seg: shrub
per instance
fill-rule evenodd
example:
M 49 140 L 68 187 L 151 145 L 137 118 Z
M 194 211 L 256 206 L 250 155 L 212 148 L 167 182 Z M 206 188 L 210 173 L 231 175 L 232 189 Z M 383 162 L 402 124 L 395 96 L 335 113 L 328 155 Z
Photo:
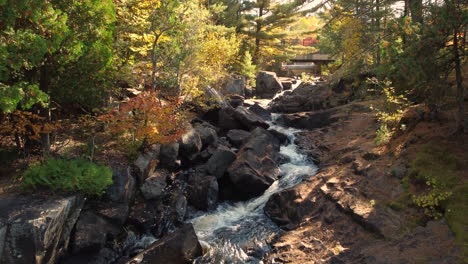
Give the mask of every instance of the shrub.
M 99 195 L 103 193 L 106 187 L 112 183 L 112 171 L 107 167 L 98 165 L 92 162 L 82 159 L 67 160 L 65 159 L 48 159 L 42 164 L 35 165 L 26 170 L 22 175 L 22 184 L 27 187 L 31 187 L 35 188 L 40 187 L 46 187 L 53 190 L 70 191 L 81 191 L 90 195 Z
M 411 164 L 410 171 L 411 178 L 415 181 L 424 184 L 426 188 L 424 192 L 412 195 L 414 204 L 424 209 L 424 211 L 430 218 L 440 218 L 446 208 L 447 200 L 453 195 L 453 191 L 459 182 L 456 172 L 461 166 L 461 161 L 447 150 L 447 149 L 437 146 L 427 144 L 424 145 Z

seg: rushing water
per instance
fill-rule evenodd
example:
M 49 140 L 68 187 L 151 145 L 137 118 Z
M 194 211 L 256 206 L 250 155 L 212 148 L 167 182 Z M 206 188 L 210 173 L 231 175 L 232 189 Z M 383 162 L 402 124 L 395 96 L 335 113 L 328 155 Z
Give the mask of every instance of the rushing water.
M 301 182 L 304 178 L 315 174 L 317 169 L 315 165 L 308 160 L 306 155 L 302 154 L 294 143 L 295 134 L 301 131 L 297 129 L 287 128 L 270 123 L 270 127 L 285 134 L 289 137 L 291 143 L 285 146 L 281 146 L 280 153 L 290 158 L 290 161 L 280 166 L 283 176 L 269 187 L 262 196 L 243 202 L 232 203 L 226 202 L 219 205 L 216 210 L 196 216 L 190 220 L 193 224 L 198 237 L 207 253 L 193 262 L 198 264 L 205 263 L 262 263 L 262 259 L 265 253 L 269 251 L 269 247 L 266 241 L 281 230 L 263 213 L 264 207 L 271 195 L 284 189 L 295 185 Z M 275 120 L 277 116 L 275 114 L 272 119 Z

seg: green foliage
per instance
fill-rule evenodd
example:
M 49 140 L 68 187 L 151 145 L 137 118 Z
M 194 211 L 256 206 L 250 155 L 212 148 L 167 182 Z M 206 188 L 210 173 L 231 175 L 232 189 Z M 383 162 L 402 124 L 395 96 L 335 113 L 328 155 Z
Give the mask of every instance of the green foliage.
M 377 131 L 376 130 L 375 144 L 380 145 L 381 145 L 385 144 L 389 142 L 393 134 L 394 133 L 390 130 L 388 128 L 387 124 L 381 124 Z
M 112 54 L 114 12 L 112 0 L 97 1 L 89 0 L 82 1 L 44 0 L 13 0 L 0 1 L 0 8 L 2 15 L 0 23 L 0 93 L 2 100 L 0 104 L 0 110 L 4 112 L 10 112 L 18 108 L 26 110 L 37 103 L 46 103 L 49 95 L 53 101 L 61 103 L 77 103 L 86 107 L 96 106 L 101 100 L 105 89 L 106 69 L 109 65 Z
M 81 159 L 68 160 L 62 159 L 48 159 L 42 164 L 35 165 L 26 170 L 22 175 L 22 186 L 35 188 L 40 187 L 45 187 L 54 190 L 67 191 L 81 191 L 89 195 L 101 195 L 107 186 L 112 184 L 112 171 L 107 167 L 98 165 L 89 161 Z
M 428 145 L 424 145 L 411 164 L 410 170 L 410 174 L 413 180 L 424 185 L 426 187 L 424 192 L 412 195 L 413 201 L 416 205 L 424 209 L 424 212 L 430 217 L 435 218 L 439 218 L 443 215 L 447 200 L 453 195 L 453 189 L 459 182 L 456 172 L 461 166 L 461 162 L 452 154 L 447 150 L 441 147 L 427 144 Z
M 249 51 L 246 51 L 240 63 L 240 71 L 239 69 L 240 74 L 246 77 L 247 78 L 251 78 L 249 79 L 255 78 L 256 71 L 256 67 L 252 62 L 252 57 Z

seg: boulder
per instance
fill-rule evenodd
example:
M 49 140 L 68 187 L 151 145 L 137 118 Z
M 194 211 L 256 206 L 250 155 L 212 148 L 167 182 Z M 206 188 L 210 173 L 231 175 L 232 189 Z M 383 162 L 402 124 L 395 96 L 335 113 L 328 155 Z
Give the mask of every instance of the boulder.
M 174 143 L 170 143 L 162 145 L 160 151 L 160 164 L 159 162 L 160 167 L 170 169 L 174 169 L 178 167 L 179 166 L 178 159 L 179 147 L 180 147 L 178 142 L 172 142 Z
M 229 166 L 236 158 L 236 154 L 229 149 L 225 147 L 222 146 L 218 148 L 205 165 L 205 167 L 208 173 L 215 176 L 219 180 L 224 174 Z
M 190 177 L 187 195 L 188 195 L 188 202 L 196 208 L 200 210 L 210 210 L 215 208 L 218 200 L 218 194 L 219 190 L 218 187 L 218 183 L 216 177 L 207 175 L 195 174 Z
M 254 129 L 256 127 L 268 128 L 269 126 L 263 119 L 251 111 L 246 108 L 242 106 L 238 106 L 235 110 L 234 113 L 234 117 L 245 127 L 250 130 Z
M 333 116 L 336 112 L 335 108 L 326 110 L 315 112 L 308 112 L 292 114 L 287 114 L 281 115 L 279 119 L 278 118 L 278 123 L 288 127 L 291 127 L 303 129 L 312 129 L 324 127 L 329 125 L 339 120 L 338 118 Z
M 265 206 L 264 210 L 265 214 L 271 218 L 277 225 L 284 229 L 289 229 L 301 223 L 305 217 L 314 213 L 322 206 L 315 203 L 314 199 L 308 199 L 309 192 L 302 191 L 302 186 L 289 188 L 274 194 L 271 196 Z
M 137 159 L 135 160 L 134 164 L 137 169 L 138 173 L 138 179 L 140 183 L 144 181 L 152 172 L 156 167 L 159 162 L 160 149 L 160 145 L 156 144 L 151 146 L 149 150 L 139 155 Z
M 350 97 L 350 93 L 335 93 L 327 86 L 322 84 L 318 85 L 314 84 L 302 83 L 296 89 L 282 93 L 282 95 L 275 98 L 269 103 L 269 108 L 272 112 L 291 113 L 310 111 L 315 111 L 335 107 L 347 103 Z
M 232 129 L 234 130 L 229 130 L 227 134 L 227 138 L 231 144 L 237 148 L 240 148 L 241 146 L 244 142 L 250 135 L 251 133 L 247 131 L 238 129 Z
M 268 98 L 266 99 L 272 98 L 279 92 L 283 91 L 283 87 L 277 76 L 275 72 L 269 72 L 263 71 L 258 73 L 256 81 L 256 89 L 255 94 L 260 98 Z
M 218 113 L 218 126 L 222 129 L 226 130 L 237 129 L 243 129 L 244 127 L 235 117 L 234 112 L 235 112 L 234 108 L 230 107 L 229 107 L 221 109 Z
M 185 157 L 191 160 L 201 151 L 202 147 L 202 143 L 201 138 L 198 132 L 191 126 L 190 125 L 187 131 L 182 137 L 180 141 L 180 150 L 181 150 L 180 154 Z
M 56 263 L 61 256 L 68 250 L 71 232 L 79 216 L 85 200 L 81 196 L 55 197 L 38 197 L 18 195 L 1 196 L 0 201 L 0 263 L 5 264 L 34 264 Z
M 231 106 L 235 108 L 239 106 L 242 106 L 244 103 L 245 98 L 243 96 L 239 95 L 229 95 L 227 98 L 227 100 Z
M 278 159 L 279 149 L 279 143 L 277 139 L 263 128 L 255 128 L 239 152 L 236 159 L 227 170 L 230 180 L 238 190 L 239 192 L 240 199 L 248 199 L 260 195 L 279 177 L 280 171 L 276 163 Z
M 292 88 L 293 82 L 291 81 L 282 81 L 281 83 L 283 87 L 283 90 L 291 90 Z
M 251 130 L 255 128 L 255 127 L 259 127 L 268 128 L 269 126 L 263 119 L 243 106 L 239 106 L 235 108 L 230 107 L 226 108 L 219 111 L 219 116 L 218 123 L 219 127 L 225 130 L 238 129 Z
M 102 202 L 98 202 L 93 205 L 93 211 L 97 213 L 99 215 L 103 217 L 108 221 L 115 225 L 120 227 L 121 226 L 127 221 L 129 213 L 129 208 L 128 204 L 124 203 L 114 203 Z
M 145 199 L 147 200 L 160 198 L 164 193 L 165 189 L 167 186 L 168 171 L 158 170 L 157 170 L 148 178 L 145 181 L 141 186 L 140 189 Z
M 236 94 L 238 95 L 245 96 L 245 92 L 246 82 L 245 77 L 241 76 L 233 76 L 228 82 L 225 89 L 225 94 Z
M 268 133 L 269 132 L 275 137 L 279 140 L 280 144 L 285 145 L 289 143 L 290 142 L 289 137 L 285 134 L 278 131 L 274 129 L 268 129 Z
M 121 229 L 113 225 L 102 217 L 99 216 L 92 212 L 88 211 L 85 211 L 81 213 L 76 225 L 74 234 L 72 242 L 72 251 L 74 255 L 81 252 L 97 252 L 103 248 L 109 236 L 116 237 L 119 233 Z
M 202 250 L 196 234 L 191 224 L 185 224 L 183 227 L 153 243 L 149 248 L 139 254 L 133 259 L 126 264 L 151 264 L 162 263 L 181 264 L 192 263 L 195 258 L 202 255 Z
M 131 167 L 127 167 L 122 169 L 114 168 L 113 171 L 113 182 L 107 189 L 105 193 L 105 197 L 110 200 L 114 202 L 123 203 L 129 203 L 133 199 L 136 189 L 136 183 L 134 178 L 131 173 Z
M 262 118 L 267 121 L 271 121 L 272 120 L 271 113 L 269 110 L 267 110 L 261 106 L 257 103 L 255 103 L 255 104 L 249 107 L 249 110 L 254 113 L 261 117 Z
M 203 147 L 204 148 L 205 148 L 209 145 L 215 144 L 218 140 L 218 136 L 215 128 L 211 125 L 205 122 L 201 122 L 203 123 L 196 123 L 193 125 L 195 130 L 199 135 L 201 139 Z

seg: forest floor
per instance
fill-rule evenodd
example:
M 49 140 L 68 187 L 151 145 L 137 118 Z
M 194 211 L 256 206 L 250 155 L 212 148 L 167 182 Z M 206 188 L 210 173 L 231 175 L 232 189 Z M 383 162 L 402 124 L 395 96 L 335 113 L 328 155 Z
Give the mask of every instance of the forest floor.
M 292 219 L 287 231 L 277 236 L 271 244 L 274 249 L 268 259 L 269 263 L 422 263 L 462 263 L 468 259 L 466 247 L 467 237 L 468 201 L 467 197 L 468 185 L 468 135 L 453 135 L 454 111 L 445 111 L 436 119 L 432 118 L 422 106 L 414 106 L 405 113 L 406 130 L 392 137 L 388 144 L 378 145 L 374 142 L 379 125 L 370 109 L 372 102 L 364 101 L 337 107 L 333 117 L 336 121 L 327 126 L 302 133 L 299 140 L 303 150 L 320 158 L 319 173 L 285 192 L 284 196 L 295 197 L 284 205 L 284 217 Z M 451 191 L 451 196 L 436 207 L 444 216 L 438 215 L 439 221 L 427 216 L 423 209 L 414 205 L 413 197 L 430 191 L 423 181 L 413 179 L 422 165 L 435 172 L 441 172 L 436 179 Z M 445 163 L 459 164 L 453 168 Z

